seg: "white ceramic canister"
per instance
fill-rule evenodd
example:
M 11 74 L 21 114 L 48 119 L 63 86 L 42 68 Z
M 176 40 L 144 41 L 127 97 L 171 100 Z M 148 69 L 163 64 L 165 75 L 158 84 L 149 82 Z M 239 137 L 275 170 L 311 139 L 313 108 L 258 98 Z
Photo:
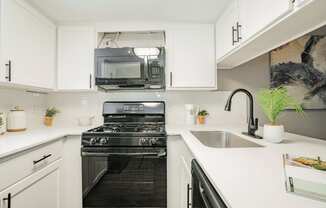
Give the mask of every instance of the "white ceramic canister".
M 0 113 L 0 135 L 5 133 L 7 129 L 7 124 L 6 126 L 7 120 L 6 122 L 6 117 L 5 113 L 1 112 Z
M 192 104 L 186 104 L 185 107 L 185 123 L 188 125 L 192 125 L 196 124 L 196 107 Z
M 12 132 L 25 131 L 26 129 L 27 122 L 26 121 L 26 114 L 24 110 L 18 107 L 16 107 L 8 113 L 7 124 L 7 130 L 8 132 Z

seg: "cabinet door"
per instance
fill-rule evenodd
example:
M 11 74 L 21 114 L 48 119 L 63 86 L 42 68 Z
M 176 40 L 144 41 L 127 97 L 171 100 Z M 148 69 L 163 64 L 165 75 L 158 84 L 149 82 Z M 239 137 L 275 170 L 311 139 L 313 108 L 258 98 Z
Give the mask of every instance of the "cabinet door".
M 17 84 L 45 88 L 54 88 L 55 75 L 56 31 L 55 26 L 31 7 L 22 1 L 12 0 L 3 0 L 1 20 L 2 26 L 1 36 L 2 34 L 2 56 L 3 60 L 2 67 L 11 62 L 11 82 Z
M 292 0 L 263 0 L 265 1 L 257 0 L 239 0 L 239 5 L 240 23 L 242 26 L 241 31 L 241 35 L 244 40 L 251 37 L 275 21 L 279 18 L 290 12 L 292 7 L 291 5 Z
M 92 89 L 93 85 L 94 59 L 95 37 L 95 30 L 91 27 L 60 27 L 58 30 L 58 90 L 87 90 Z
M 8 207 L 8 198 L 10 193 L 11 208 L 60 208 L 60 175 L 59 166 L 60 162 L 58 161 L 40 171 L 28 177 L 17 183 L 0 193 L 2 207 Z
M 181 156 L 180 158 L 179 165 L 180 170 L 179 171 L 179 180 L 180 184 L 179 184 L 181 189 L 180 190 L 180 208 L 187 208 L 191 202 L 191 184 L 192 180 L 191 171 L 191 167 L 188 167 L 187 163 L 184 157 Z
M 168 78 L 167 89 L 177 89 L 183 88 L 188 89 L 199 88 L 197 89 L 206 88 L 216 88 L 216 74 L 214 45 L 215 41 L 214 34 L 214 26 L 209 24 L 190 24 L 186 25 L 171 27 L 166 31 L 167 57 L 167 73 Z
M 191 160 L 194 158 L 181 137 L 181 136 L 169 136 L 167 142 L 167 153 L 168 151 L 167 160 L 167 208 L 176 208 L 178 207 L 183 208 L 187 208 L 188 190 L 188 183 L 191 187 Z M 189 191 L 189 202 L 191 202 L 191 194 Z
M 237 33 L 233 30 L 236 30 L 236 24 L 239 20 L 238 4 L 237 0 L 232 0 L 229 4 L 229 5 L 222 15 L 220 16 L 215 25 L 216 35 L 216 59 L 218 60 L 221 58 L 233 49 L 237 47 L 240 44 L 235 42 L 237 39 Z

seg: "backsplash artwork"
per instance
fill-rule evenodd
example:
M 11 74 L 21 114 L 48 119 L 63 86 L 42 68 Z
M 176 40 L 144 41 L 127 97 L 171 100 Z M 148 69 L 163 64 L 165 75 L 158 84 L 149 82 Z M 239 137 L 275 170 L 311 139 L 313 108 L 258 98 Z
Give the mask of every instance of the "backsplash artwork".
M 288 89 L 289 93 L 299 101 L 304 109 L 326 109 L 326 33 L 324 27 L 315 32 L 304 36 L 278 48 L 271 52 L 271 86 L 274 87 L 284 86 Z

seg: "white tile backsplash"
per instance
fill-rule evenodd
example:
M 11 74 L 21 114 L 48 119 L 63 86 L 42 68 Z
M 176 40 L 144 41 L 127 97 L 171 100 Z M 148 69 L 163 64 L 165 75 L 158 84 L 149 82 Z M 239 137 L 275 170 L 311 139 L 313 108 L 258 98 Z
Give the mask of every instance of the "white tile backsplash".
M 34 128 L 41 125 L 43 116 L 47 107 L 47 97 L 48 95 L 32 93 L 20 90 L 6 89 L 0 88 L 0 112 L 3 112 L 7 113 L 16 106 L 18 106 L 24 109 L 26 113 L 27 117 L 27 128 Z
M 47 107 L 54 106 L 60 110 L 60 112 L 55 119 L 55 125 L 62 126 L 70 126 L 77 125 L 77 120 L 79 116 L 95 116 L 95 124 L 99 125 L 103 122 L 102 117 L 102 106 L 104 101 L 149 101 L 162 100 L 166 102 L 167 123 L 171 125 L 180 125 L 185 124 L 185 104 L 193 104 L 197 105 L 202 109 L 206 109 L 210 114 L 207 120 L 207 124 L 243 124 L 246 120 L 246 98 L 242 95 L 235 95 L 231 112 L 224 112 L 224 106 L 230 92 L 214 91 L 209 92 L 187 91 L 151 92 L 117 92 L 105 93 L 101 92 L 79 93 L 54 93 L 46 95 L 29 93 L 21 90 L 4 89 L 0 89 L 0 112 L 7 112 L 15 106 L 20 106 L 24 108 L 27 114 L 27 118 L 28 128 L 34 128 L 42 125 L 42 121 L 44 113 Z
M 62 112 L 56 117 L 57 123 L 64 124 L 76 124 L 79 116 L 84 116 L 88 115 L 97 117 L 95 120 L 97 124 L 102 124 L 102 104 L 106 101 L 149 101 L 162 100 L 166 102 L 167 123 L 171 125 L 181 125 L 185 123 L 185 111 L 184 104 L 193 104 L 197 105 L 202 109 L 206 109 L 210 114 L 207 120 L 207 124 L 243 124 L 246 120 L 246 101 L 244 95 L 238 95 L 234 97 L 232 112 L 224 112 L 224 106 L 230 92 L 223 92 L 217 91 L 213 92 L 190 92 L 170 91 L 168 92 L 118 92 L 104 93 L 100 92 L 96 93 L 57 93 L 49 95 L 47 101 L 49 106 L 55 106 Z

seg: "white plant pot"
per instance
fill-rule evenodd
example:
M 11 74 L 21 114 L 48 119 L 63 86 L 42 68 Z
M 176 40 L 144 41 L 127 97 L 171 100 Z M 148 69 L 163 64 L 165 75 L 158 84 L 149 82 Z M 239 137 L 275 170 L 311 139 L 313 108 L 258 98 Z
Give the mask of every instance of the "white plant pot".
M 279 143 L 283 141 L 284 135 L 284 126 L 282 125 L 269 125 L 265 124 L 264 127 L 263 138 L 267 141 L 273 143 Z

